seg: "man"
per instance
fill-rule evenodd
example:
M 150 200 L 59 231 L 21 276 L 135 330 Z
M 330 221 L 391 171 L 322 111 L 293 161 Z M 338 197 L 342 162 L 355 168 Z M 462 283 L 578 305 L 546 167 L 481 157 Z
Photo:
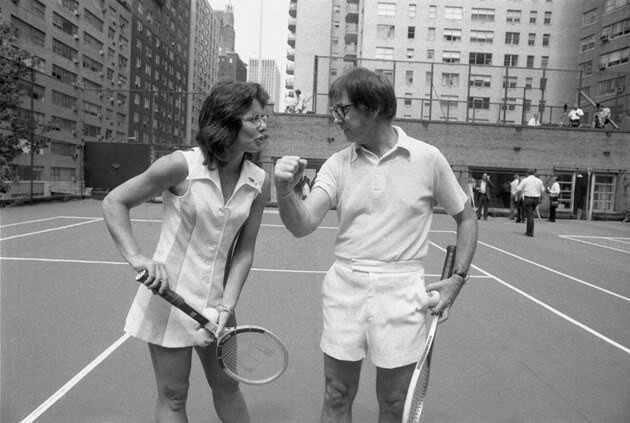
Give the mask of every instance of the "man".
M 487 220 L 488 215 L 490 194 L 491 187 L 493 187 L 493 183 L 491 182 L 488 174 L 484 173 L 481 179 L 476 187 L 477 197 L 476 201 L 478 205 L 477 212 L 477 218 L 481 220 L 482 214 L 484 220 Z
M 593 126 L 598 129 L 604 129 L 607 124 L 612 122 L 610 120 L 611 112 L 609 108 L 601 105 L 600 103 L 597 103 L 594 117 Z
M 575 104 L 573 108 L 574 109 L 571 109 L 568 115 L 570 127 L 579 127 L 581 122 L 581 118 L 585 115 L 584 114 L 583 110 L 577 105 L 579 104 Z
M 523 203 L 526 219 L 526 236 L 533 237 L 534 235 L 534 215 L 536 208 L 541 201 L 541 198 L 545 190 L 543 182 L 535 176 L 536 171 L 533 168 L 527 171 L 528 176 L 520 182 L 517 191 L 523 196 Z
M 377 370 L 376 390 L 379 407 L 379 422 L 400 422 L 408 383 L 426 338 L 428 306 L 427 291 L 439 291 L 441 300 L 432 309 L 433 314 L 441 314 L 440 323 L 448 318 L 450 309 L 466 279 L 477 241 L 477 223 L 471 206 L 445 158 L 435 147 L 407 136 L 400 128 L 392 126 L 397 104 L 393 87 L 387 78 L 363 68 L 353 68 L 336 80 L 329 89 L 330 112 L 351 145 L 330 157 L 321 168 L 309 196 L 302 202 L 292 188 L 301 179 L 307 161 L 292 155 L 277 160 L 274 173 L 280 215 L 284 224 L 297 237 L 308 235 L 316 229 L 329 210 L 336 208 L 339 221 L 339 228 L 335 244 L 336 259 L 325 277 L 322 288 L 324 317 L 321 347 L 324 353 L 325 392 L 321 422 L 351 422 L 352 404 L 357 391 L 362 361 L 368 350 Z M 457 254 L 452 277 L 425 286 L 422 263 L 426 255 L 434 201 L 441 205 L 455 220 L 457 227 Z
M 547 193 L 549 194 L 550 198 L 550 202 L 549 211 L 550 211 L 548 220 L 551 222 L 555 222 L 556 210 L 559 204 L 559 199 L 561 191 L 560 190 L 560 186 L 557 180 L 557 176 L 553 175 L 550 181 L 550 185 L 547 189 Z
M 518 202 L 519 200 L 517 192 L 518 185 L 520 181 L 520 178 L 518 174 L 514 174 L 512 182 L 510 184 L 510 219 L 513 220 L 515 219 L 515 212 L 518 216 L 517 222 L 520 222 L 521 218 L 520 213 L 516 213 L 517 209 Z

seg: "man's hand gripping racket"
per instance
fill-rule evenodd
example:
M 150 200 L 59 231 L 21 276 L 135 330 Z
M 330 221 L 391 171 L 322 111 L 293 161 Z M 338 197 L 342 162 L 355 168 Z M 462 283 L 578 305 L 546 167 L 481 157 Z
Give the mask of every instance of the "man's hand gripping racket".
M 259 326 L 239 326 L 231 328 L 227 328 L 220 334 L 216 333 L 218 326 L 213 320 L 208 318 L 188 304 L 179 294 L 167 287 L 160 296 L 198 322 L 201 326 L 209 331 L 217 339 L 216 356 L 221 367 L 226 374 L 236 380 L 248 384 L 258 385 L 271 382 L 281 376 L 288 366 L 288 351 L 280 339 L 271 332 Z M 145 270 L 136 275 L 136 280 L 141 283 L 145 280 L 148 274 Z
M 402 423 L 419 423 L 423 408 L 429 381 L 430 368 L 433 345 L 438 325 L 439 316 L 434 316 L 431 323 L 421 357 L 416 366 L 408 389 L 403 411 Z M 455 259 L 456 249 L 454 245 L 449 245 L 447 248 L 441 279 L 447 279 L 452 275 L 453 265 Z M 431 301 L 436 304 L 439 300 L 439 294 L 435 291 Z

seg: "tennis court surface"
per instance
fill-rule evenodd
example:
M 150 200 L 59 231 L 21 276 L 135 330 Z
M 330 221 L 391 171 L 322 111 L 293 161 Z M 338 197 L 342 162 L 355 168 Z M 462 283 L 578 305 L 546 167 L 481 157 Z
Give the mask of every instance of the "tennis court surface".
M 479 243 L 468 283 L 461 292 L 448 321 L 440 327 L 434 349 L 431 379 L 423 422 L 630 422 L 630 223 L 564 220 L 555 223 L 536 221 L 535 238 L 525 237 L 525 226 L 498 216 L 487 221 L 479 221 Z M 124 319 L 137 287 L 132 269 L 121 259 L 102 221 L 99 200 L 85 200 L 0 209 L 1 422 L 138 423 L 153 422 L 155 382 L 146 345 L 123 334 Z M 242 386 L 254 422 L 297 423 L 318 421 L 323 394 L 322 355 L 318 345 L 321 328 L 321 281 L 332 260 L 337 217 L 331 212 L 317 231 L 304 239 L 296 239 L 283 227 L 275 208 L 266 211 L 257 246 L 255 262 L 238 307 L 239 323 L 266 326 L 286 342 L 290 357 L 289 369 L 279 380 L 264 386 Z M 446 215 L 435 215 L 426 267 L 429 281 L 438 279 L 447 245 L 455 242 L 454 221 Z M 190 422 L 218 422 L 200 366 L 194 360 L 188 409 Z M 146 203 L 133 210 L 135 233 L 146 252 L 152 251 L 158 236 L 161 204 Z M 354 422 L 375 422 L 377 418 L 373 365 L 365 362 L 354 410 Z

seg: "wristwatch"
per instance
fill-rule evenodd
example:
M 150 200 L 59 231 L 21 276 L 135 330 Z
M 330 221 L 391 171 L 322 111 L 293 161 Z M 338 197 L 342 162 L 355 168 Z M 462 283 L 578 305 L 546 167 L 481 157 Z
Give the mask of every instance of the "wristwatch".
M 223 312 L 222 311 L 229 313 L 231 315 L 235 314 L 234 313 L 234 306 L 230 306 L 222 304 L 220 304 L 216 307 L 219 312 Z
M 454 270 L 453 273 L 454 275 L 458 275 L 459 276 L 463 279 L 463 283 L 465 283 L 468 281 L 469 277 L 469 275 L 465 272 L 457 270 Z

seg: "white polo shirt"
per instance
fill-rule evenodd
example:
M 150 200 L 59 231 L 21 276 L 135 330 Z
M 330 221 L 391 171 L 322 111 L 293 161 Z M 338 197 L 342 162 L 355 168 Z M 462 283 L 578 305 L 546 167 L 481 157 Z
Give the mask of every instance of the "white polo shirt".
M 356 144 L 334 154 L 325 162 L 317 176 L 313 189 L 322 188 L 328 195 L 332 205 L 336 206 L 339 223 L 339 229 L 335 246 L 335 254 L 342 259 L 374 260 L 390 262 L 424 259 L 428 248 L 428 234 L 432 220 L 434 203 L 440 204 L 451 216 L 463 211 L 467 196 L 459 184 L 447 161 L 437 148 L 408 136 L 399 127 L 394 127 L 398 135 L 397 145 L 379 159 L 376 155 Z

